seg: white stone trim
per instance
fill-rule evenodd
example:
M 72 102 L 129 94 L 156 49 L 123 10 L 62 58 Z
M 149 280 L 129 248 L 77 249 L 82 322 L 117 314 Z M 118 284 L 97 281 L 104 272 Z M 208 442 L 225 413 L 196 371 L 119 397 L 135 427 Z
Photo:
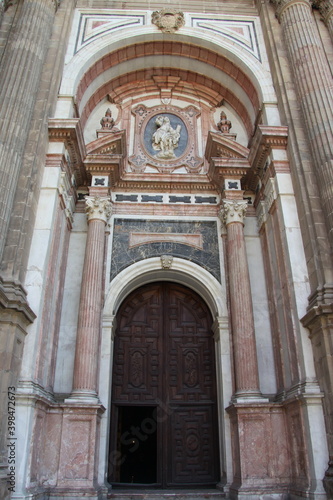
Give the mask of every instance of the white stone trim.
M 102 332 L 99 377 L 99 397 L 106 410 L 101 419 L 99 465 L 98 473 L 100 485 L 104 482 L 106 477 L 108 464 L 108 451 L 110 420 L 110 409 L 112 377 L 113 342 L 116 326 L 116 314 L 121 304 L 128 294 L 144 284 L 156 281 L 171 281 L 185 285 L 197 292 L 207 304 L 215 320 L 213 326 L 214 337 L 216 342 L 216 369 L 219 421 L 219 444 L 222 470 L 221 477 L 226 477 L 229 484 L 232 480 L 231 442 L 229 418 L 224 409 L 228 406 L 232 395 L 232 374 L 230 335 L 226 300 L 225 287 L 221 284 L 207 271 L 194 263 L 174 256 L 171 269 L 162 269 L 160 257 L 154 257 L 135 263 L 122 271 L 109 283 L 102 318 Z
M 160 257 L 155 257 L 140 261 L 128 267 L 118 274 L 110 284 L 105 301 L 104 311 L 108 314 L 116 314 L 121 303 L 128 294 L 140 286 L 155 281 L 172 281 L 183 284 L 196 291 L 205 301 L 209 307 L 214 318 L 217 316 L 227 316 L 227 309 L 225 292 L 221 284 L 205 269 L 190 261 L 174 257 L 171 270 L 161 269 L 161 262 Z
M 124 46 L 124 42 L 129 45 L 158 40 L 164 41 L 164 34 L 157 31 L 155 26 L 152 25 L 135 28 L 125 29 L 118 33 L 119 36 L 115 37 L 113 33 L 104 35 L 83 48 L 70 59 L 67 55 L 67 63 L 64 71 L 60 93 L 66 95 L 75 95 L 77 86 L 83 75 L 96 60 L 113 51 Z M 212 34 L 206 30 L 200 30 L 186 26 L 179 32 L 174 34 L 169 33 L 167 38 L 171 41 L 176 41 L 182 43 L 190 43 L 197 44 L 221 54 L 221 48 L 227 58 L 231 60 L 240 67 L 253 82 L 259 92 L 261 101 L 267 102 L 276 102 L 276 97 L 266 58 L 264 66 L 254 57 L 249 56 L 249 52 L 238 45 L 231 43 L 223 37 L 217 36 L 216 33 Z

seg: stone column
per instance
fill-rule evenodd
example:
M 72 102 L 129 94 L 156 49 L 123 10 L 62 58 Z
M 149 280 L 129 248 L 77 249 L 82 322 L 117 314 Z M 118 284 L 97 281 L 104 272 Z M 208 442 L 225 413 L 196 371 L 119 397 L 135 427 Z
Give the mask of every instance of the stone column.
M 333 199 L 332 195 L 333 183 L 333 82 L 323 48 L 317 32 L 312 12 L 312 2 L 308 0 L 271 0 L 276 7 L 276 14 L 281 24 L 291 66 L 294 76 L 294 80 L 300 103 L 314 163 L 314 167 L 320 191 L 320 197 L 330 239 L 333 245 Z
M 97 401 L 97 377 L 99 340 L 100 336 L 102 300 L 105 235 L 105 226 L 111 214 L 111 205 L 109 198 L 87 197 L 86 202 L 86 208 L 88 219 L 88 230 L 84 264 L 81 290 L 74 369 L 73 390 L 70 399 Z
M 324 22 L 327 27 L 333 42 L 333 0 L 314 0 L 314 4 L 319 10 L 322 16 Z
M 238 401 L 244 398 L 261 398 L 259 387 L 259 382 L 253 313 L 249 273 L 246 252 L 243 226 L 248 202 L 241 200 L 232 200 L 224 199 L 221 211 L 219 215 L 227 230 L 227 258 L 231 316 L 234 354 L 235 390 L 235 395 Z
M 2 195 L 0 201 L 0 233 L 2 237 L 0 241 L 0 255 L 2 254 L 5 237 L 13 207 L 13 202 L 23 158 L 23 154 L 29 131 L 29 127 L 36 99 L 36 91 L 39 85 L 41 72 L 48 48 L 56 6 L 51 0 L 25 0 L 19 8 L 14 27 L 0 67 L 0 152 L 1 178 L 0 182 Z

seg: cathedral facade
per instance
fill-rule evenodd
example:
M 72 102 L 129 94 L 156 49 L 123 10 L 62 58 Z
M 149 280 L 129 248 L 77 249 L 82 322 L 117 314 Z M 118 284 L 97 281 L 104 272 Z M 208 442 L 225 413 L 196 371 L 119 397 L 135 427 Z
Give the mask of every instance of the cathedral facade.
M 333 0 L 208 0 L 162 4 L 156 1 L 64 0 L 0 0 L 0 306 L 1 431 L 0 440 L 0 498 L 26 500 L 125 499 L 148 490 L 154 499 L 178 490 L 217 499 L 333 499 Z

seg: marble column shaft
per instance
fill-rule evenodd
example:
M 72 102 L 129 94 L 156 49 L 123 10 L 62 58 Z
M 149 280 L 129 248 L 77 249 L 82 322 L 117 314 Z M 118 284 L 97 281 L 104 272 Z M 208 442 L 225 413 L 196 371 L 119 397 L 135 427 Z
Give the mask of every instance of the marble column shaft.
M 14 26 L 10 36 L 9 43 L 4 54 L 0 68 L 0 185 L 1 189 L 0 208 L 0 256 L 2 255 L 6 235 L 13 206 L 13 201 L 22 163 L 23 156 L 36 99 L 42 68 L 48 48 L 48 42 L 51 34 L 55 11 L 55 4 L 50 0 L 26 0 L 19 6 Z
M 231 315 L 235 370 L 235 381 L 236 397 L 256 396 L 260 397 L 255 334 L 250 282 L 247 258 L 246 254 L 243 224 L 247 205 L 246 201 L 238 201 L 224 200 L 221 212 L 222 220 L 226 226 L 227 232 L 227 257 Z
M 333 199 L 332 195 L 333 183 L 333 81 L 322 45 L 317 32 L 312 12 L 312 2 L 308 0 L 272 0 L 276 7 L 277 15 L 283 30 L 283 36 L 287 48 L 305 124 L 314 162 L 315 173 L 317 177 L 322 205 L 331 242 L 333 245 Z
M 87 198 L 88 229 L 80 299 L 74 370 L 73 387 L 72 397 L 87 398 L 97 398 L 97 379 L 98 353 L 100 333 L 100 322 L 102 306 L 102 295 L 105 239 L 105 225 L 111 214 L 111 204 L 107 198 Z

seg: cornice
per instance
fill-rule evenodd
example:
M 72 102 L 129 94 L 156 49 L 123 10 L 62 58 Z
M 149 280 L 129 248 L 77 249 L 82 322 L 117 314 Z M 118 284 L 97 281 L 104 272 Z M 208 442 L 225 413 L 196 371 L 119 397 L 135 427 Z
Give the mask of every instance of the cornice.
M 27 300 L 26 293 L 21 284 L 11 280 L 5 280 L 0 277 L 0 305 L 3 309 L 22 314 L 25 322 L 28 324 L 33 322 L 35 320 L 36 316 L 28 304 Z
M 256 130 L 251 142 L 251 146 L 249 156 L 249 161 L 252 168 L 247 180 L 249 189 L 255 190 L 258 178 L 262 178 L 266 165 L 267 160 L 270 154 L 273 149 L 279 149 L 286 150 L 288 143 L 288 127 L 284 126 L 275 126 L 259 125 Z
M 76 182 L 78 186 L 85 185 L 87 180 L 86 172 L 83 164 L 83 160 L 86 155 L 86 150 L 84 142 L 83 134 L 79 118 L 65 119 L 51 118 L 53 119 L 49 119 L 49 138 L 50 142 L 59 142 L 64 143 L 65 147 L 68 152 L 70 158 L 70 162 L 74 171 Z

